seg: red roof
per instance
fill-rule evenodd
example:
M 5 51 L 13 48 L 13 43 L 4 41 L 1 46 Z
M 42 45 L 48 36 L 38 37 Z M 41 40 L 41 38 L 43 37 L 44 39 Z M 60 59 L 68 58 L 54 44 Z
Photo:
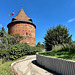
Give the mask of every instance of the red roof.
M 13 18 L 16 19 L 28 20 L 30 19 L 26 14 L 22 8 L 19 13 L 18 13 L 16 17 Z

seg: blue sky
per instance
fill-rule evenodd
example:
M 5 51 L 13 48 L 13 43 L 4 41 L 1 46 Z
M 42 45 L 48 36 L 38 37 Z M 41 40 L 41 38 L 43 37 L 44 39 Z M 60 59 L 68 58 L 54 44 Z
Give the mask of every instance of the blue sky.
M 7 31 L 7 24 L 11 22 L 12 18 L 16 16 L 21 9 L 22 4 L 23 6 L 23 8 L 26 13 L 33 21 L 33 22 L 36 26 L 36 43 L 39 42 L 43 43 L 44 41 L 43 37 L 44 37 L 48 28 L 53 27 L 54 24 L 55 26 L 59 24 L 63 24 L 64 25 L 69 29 L 69 33 L 72 34 L 72 40 L 75 40 L 75 0 L 1 0 L 0 3 L 0 27 L 3 25 Z M 15 12 L 14 16 L 10 17 L 9 14 L 13 13 L 11 12 Z

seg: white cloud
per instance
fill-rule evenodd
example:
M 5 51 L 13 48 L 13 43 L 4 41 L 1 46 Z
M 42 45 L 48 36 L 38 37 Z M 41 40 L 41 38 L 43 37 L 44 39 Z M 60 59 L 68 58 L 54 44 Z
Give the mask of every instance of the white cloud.
M 75 18 L 71 19 L 67 21 L 70 22 L 75 21 Z

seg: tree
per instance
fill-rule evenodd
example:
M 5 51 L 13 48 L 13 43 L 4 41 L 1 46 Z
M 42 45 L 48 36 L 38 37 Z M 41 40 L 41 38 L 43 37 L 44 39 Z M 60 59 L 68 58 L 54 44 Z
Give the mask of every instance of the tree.
M 40 41 L 39 43 L 38 41 L 37 46 L 41 45 Z
M 4 28 L 3 26 L 0 32 L 0 37 L 4 37 L 4 33 L 6 33 Z
M 40 42 L 38 42 L 36 46 L 37 47 L 41 47 L 42 46 Z
M 12 45 L 17 44 L 24 38 L 18 34 L 12 35 L 12 36 L 5 32 L 5 30 L 3 26 L 2 29 L 0 32 L 0 40 L 2 44 L 11 44 Z
M 37 47 L 45 48 L 44 44 L 41 44 L 39 41 L 36 46 Z
M 60 44 L 66 43 L 70 43 L 72 41 L 71 38 L 73 36 L 68 33 L 68 30 L 65 26 L 59 25 L 55 27 L 53 27 L 47 30 L 47 33 L 44 38 L 46 40 L 44 42 L 47 50 L 50 51 L 48 50 L 52 50 L 53 46 Z
M 3 28 L 2 26 L 2 31 L 6 32 L 5 31 L 4 26 Z

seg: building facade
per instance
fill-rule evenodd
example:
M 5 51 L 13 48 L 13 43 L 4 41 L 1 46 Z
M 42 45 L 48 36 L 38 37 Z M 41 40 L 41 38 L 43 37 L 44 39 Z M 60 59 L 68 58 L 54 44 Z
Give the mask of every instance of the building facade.
M 23 40 L 20 41 L 20 43 L 27 43 L 31 46 L 36 46 L 36 43 L 35 38 L 36 40 L 35 35 L 35 30 L 36 26 L 33 24 L 32 19 L 29 18 L 26 14 L 22 8 L 19 13 L 18 12 L 17 16 L 12 19 L 12 22 L 7 25 L 8 29 L 8 33 L 13 35 L 18 34 L 21 36 L 23 36 Z

